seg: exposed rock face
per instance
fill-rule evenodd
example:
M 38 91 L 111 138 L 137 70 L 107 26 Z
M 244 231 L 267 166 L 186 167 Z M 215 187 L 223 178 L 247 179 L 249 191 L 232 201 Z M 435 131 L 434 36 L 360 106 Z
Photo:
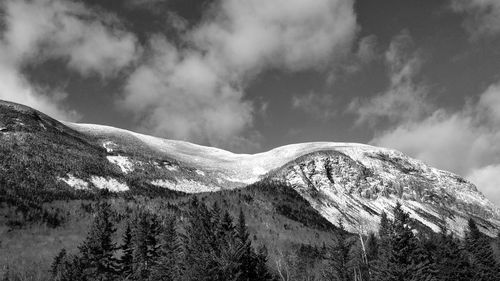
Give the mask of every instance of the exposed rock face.
M 313 207 L 334 224 L 341 218 L 350 231 L 376 231 L 382 211 L 390 212 L 396 202 L 400 202 L 413 218 L 435 231 L 446 221 L 448 228 L 460 235 L 469 217 L 475 218 L 484 232 L 493 236 L 500 230 L 500 211 L 477 190 L 475 186 L 457 175 L 430 167 L 397 151 L 362 144 L 348 143 L 320 142 L 287 145 L 257 154 L 237 154 L 215 148 L 202 146 L 186 142 L 158 138 L 111 127 L 86 124 L 62 123 L 26 106 L 0 101 L 0 182 L 7 182 L 12 187 L 26 185 L 25 179 L 30 179 L 29 186 L 44 188 L 97 190 L 103 188 L 118 192 L 127 190 L 167 189 L 189 193 L 214 192 L 226 189 L 241 188 L 261 180 L 276 180 L 284 182 L 299 192 Z
M 470 183 L 456 175 L 429 167 L 419 161 L 410 158 L 397 151 L 380 148 L 359 147 L 332 151 L 320 151 L 305 155 L 270 173 L 268 179 L 286 182 L 294 188 L 328 219 L 335 223 L 341 218 L 350 231 L 376 231 L 382 211 L 388 212 L 398 201 L 418 221 L 436 232 L 445 221 L 448 228 L 460 236 L 469 217 L 474 217 L 489 235 L 495 236 L 500 225 L 500 214 L 498 208 L 490 202 Z

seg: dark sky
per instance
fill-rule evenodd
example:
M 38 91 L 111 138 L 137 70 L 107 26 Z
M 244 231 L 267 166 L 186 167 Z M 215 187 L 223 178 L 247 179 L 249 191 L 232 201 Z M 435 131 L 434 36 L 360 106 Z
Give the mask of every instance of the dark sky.
M 0 98 L 33 106 L 57 118 L 79 122 L 105 124 L 172 139 L 181 139 L 240 152 L 252 153 L 291 143 L 315 141 L 359 142 L 395 148 L 440 168 L 450 170 L 471 179 L 491 198 L 500 202 L 500 101 L 500 2 L 493 0 L 448 0 L 432 1 L 410 0 L 246 0 L 106 0 L 6 0 L 1 3 L 0 72 Z

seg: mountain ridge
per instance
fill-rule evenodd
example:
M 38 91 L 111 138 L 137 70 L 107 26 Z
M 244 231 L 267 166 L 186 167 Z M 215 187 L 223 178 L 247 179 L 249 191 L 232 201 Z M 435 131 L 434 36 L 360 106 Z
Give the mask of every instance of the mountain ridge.
M 43 173 L 53 178 L 46 178 L 41 174 L 33 177 L 35 183 L 42 177 L 45 185 L 53 185 L 57 189 L 81 189 L 85 190 L 104 189 L 119 192 L 132 190 L 165 189 L 187 193 L 215 192 L 227 189 L 241 188 L 260 181 L 278 181 L 293 188 L 330 222 L 336 224 L 340 220 L 345 221 L 347 229 L 353 232 L 376 230 L 381 212 L 388 210 L 398 202 L 418 221 L 436 232 L 444 222 L 455 232 L 460 235 L 468 217 L 475 217 L 484 232 L 492 237 L 500 227 L 500 211 L 480 193 L 474 185 L 458 175 L 433 168 L 396 150 L 352 143 L 314 142 L 287 145 L 257 154 L 237 154 L 220 149 L 193 144 L 188 142 L 162 139 L 108 126 L 59 122 L 29 107 L 7 102 L 0 102 L 0 136 L 3 154 L 14 163 L 20 159 L 27 160 L 17 165 L 17 169 L 27 169 L 34 174 L 33 160 L 42 167 Z M 0 170 L 5 172 L 4 181 L 13 173 L 4 163 Z M 356 229 L 365 224 L 366 230 Z

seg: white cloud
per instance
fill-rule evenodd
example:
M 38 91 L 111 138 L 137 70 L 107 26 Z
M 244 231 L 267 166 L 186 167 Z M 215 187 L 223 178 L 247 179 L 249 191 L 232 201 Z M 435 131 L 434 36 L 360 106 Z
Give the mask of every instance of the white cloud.
M 57 118 L 70 120 L 74 120 L 77 116 L 74 111 L 68 110 L 61 106 L 66 95 L 57 90 L 52 89 L 55 94 L 36 85 L 32 85 L 22 74 L 21 70 L 24 66 L 42 61 L 51 58 L 61 58 L 66 60 L 68 67 L 84 75 L 97 73 L 103 77 L 113 75 L 131 63 L 137 56 L 138 51 L 135 37 L 119 28 L 119 23 L 113 16 L 92 10 L 77 2 L 58 0 L 35 0 L 31 1 L 23 0 L 18 1 L 8 0 L 3 2 L 0 6 L 4 14 L 4 22 L 5 26 L 0 38 L 0 98 L 7 100 L 21 103 L 31 106 Z
M 144 116 L 145 119 L 141 120 L 142 129 L 153 132 L 157 135 L 182 139 L 195 139 L 199 141 L 219 144 L 231 137 L 233 133 L 237 134 L 251 122 L 252 107 L 249 103 L 242 101 L 243 93 L 238 87 L 219 77 L 206 57 L 197 52 L 179 50 L 162 38 L 158 37 L 150 42 L 153 49 L 153 57 L 137 69 L 131 76 L 126 87 L 126 95 L 121 105 L 138 116 Z
M 393 148 L 426 162 L 432 166 L 457 173 L 468 178 L 493 201 L 500 203 L 500 194 L 498 186 L 498 179 L 494 179 L 494 174 L 500 166 L 500 132 L 497 128 L 500 124 L 500 82 L 489 87 L 475 100 L 468 100 L 461 110 L 451 111 L 432 105 L 428 96 L 429 90 L 424 83 L 416 79 L 423 61 L 418 51 L 413 51 L 413 46 L 411 38 L 407 32 L 403 32 L 393 39 L 385 55 L 390 83 L 389 88 L 385 92 L 367 100 L 355 100 L 350 104 L 349 111 L 356 113 L 358 117 L 358 124 L 367 124 L 378 131 L 370 143 L 374 145 Z
M 451 0 L 451 6 L 452 10 L 458 13 L 462 13 L 466 14 L 466 18 L 463 25 L 473 40 L 483 36 L 490 36 L 500 34 L 500 1 L 496 0 Z
M 265 69 L 276 68 L 293 71 L 324 67 L 349 50 L 356 31 L 356 21 L 353 9 L 353 1 L 337 0 L 318 0 L 313 2 L 304 0 L 271 0 L 267 1 L 249 0 L 222 0 L 215 3 L 199 25 L 190 30 L 186 30 L 183 39 L 188 47 L 180 48 L 175 46 L 167 39 L 158 37 L 151 40 L 152 50 L 149 59 L 133 73 L 127 85 L 122 105 L 133 112 L 143 127 L 165 137 L 178 138 L 224 146 L 238 138 L 252 125 L 255 112 L 254 105 L 245 100 L 244 90 L 247 83 Z
M 336 54 L 346 52 L 355 34 L 356 20 L 353 9 L 353 1 L 337 0 L 318 0 L 313 2 L 302 0 L 274 0 L 270 1 L 248 0 L 223 0 L 213 10 L 217 12 L 212 19 L 204 23 L 192 33 L 193 41 L 202 49 L 209 51 L 211 56 L 223 61 L 231 68 L 242 71 L 257 69 L 261 67 L 281 67 L 292 70 L 298 70 L 326 65 Z
M 415 77 L 419 73 L 422 62 L 418 51 L 412 51 L 413 43 L 411 38 L 408 32 L 404 31 L 393 38 L 388 49 L 385 53 L 385 60 L 388 70 L 390 82 L 388 89 L 384 92 L 368 99 L 355 99 L 349 106 L 348 111 L 358 114 L 357 124 L 367 123 L 374 125 L 381 121 L 399 122 L 402 120 L 413 120 L 420 117 L 430 109 L 426 99 L 428 89 L 421 83 L 415 82 Z
M 135 36 L 117 27 L 119 23 L 113 16 L 88 9 L 83 4 L 71 1 L 54 0 L 14 1 L 10 0 L 5 3 L 7 31 L 3 35 L 9 49 L 10 54 L 17 58 L 21 58 L 25 60 L 48 57 L 67 58 L 69 67 L 85 75 L 95 71 L 103 76 L 112 75 L 132 62 L 137 56 L 137 46 Z
M 431 115 L 420 120 L 404 121 L 376 136 L 370 143 L 377 145 L 394 148 L 400 150 L 426 162 L 433 166 L 460 174 L 468 178 L 493 201 L 500 203 L 500 198 L 497 186 L 498 179 L 493 180 L 494 171 L 498 171 L 497 167 L 500 165 L 500 132 L 498 128 L 498 112 L 500 112 L 500 103 L 497 102 L 499 93 L 496 86 L 492 85 L 482 94 L 477 102 L 472 102 L 464 106 L 462 110 L 450 113 L 442 109 L 438 109 Z
M 9 63 L 4 61 L 0 53 L 0 99 L 6 100 L 19 103 L 33 107 L 57 119 L 66 120 L 75 120 L 79 118 L 79 115 L 75 112 L 64 108 L 58 105 L 58 102 L 65 98 L 63 94 L 50 95 L 31 85 L 22 75 L 17 68 Z
M 481 95 L 479 102 L 479 106 L 480 106 L 479 110 L 481 110 L 482 114 L 485 115 L 486 119 L 491 121 L 497 124 L 500 124 L 500 82 L 492 85 Z
M 493 128 L 485 127 L 476 119 L 476 113 L 464 111 L 451 114 L 444 112 L 444 110 L 438 110 L 432 115 L 421 121 L 406 123 L 402 123 L 391 129 L 376 137 L 372 142 L 378 145 L 394 148 L 400 150 L 425 161 L 437 167 L 464 175 L 469 174 L 472 170 L 499 160 L 500 150 L 500 134 L 496 132 Z
M 491 165 L 474 170 L 469 174 L 467 178 L 472 182 L 473 182 L 479 186 L 481 190 L 486 196 L 486 197 L 491 198 L 493 202 L 500 206 L 500 164 L 498 165 Z

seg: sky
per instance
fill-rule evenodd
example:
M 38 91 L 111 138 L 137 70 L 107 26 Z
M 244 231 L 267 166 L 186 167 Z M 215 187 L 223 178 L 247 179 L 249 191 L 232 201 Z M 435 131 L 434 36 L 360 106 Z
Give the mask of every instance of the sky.
M 217 147 L 240 153 L 253 153 L 292 143 L 315 141 L 359 142 L 396 149 L 438 168 L 454 172 L 472 181 L 493 202 L 500 204 L 500 0 L 314 0 L 2 0 L 0 4 L 0 99 L 26 104 L 60 120 L 109 125 L 171 139 L 179 139 Z

